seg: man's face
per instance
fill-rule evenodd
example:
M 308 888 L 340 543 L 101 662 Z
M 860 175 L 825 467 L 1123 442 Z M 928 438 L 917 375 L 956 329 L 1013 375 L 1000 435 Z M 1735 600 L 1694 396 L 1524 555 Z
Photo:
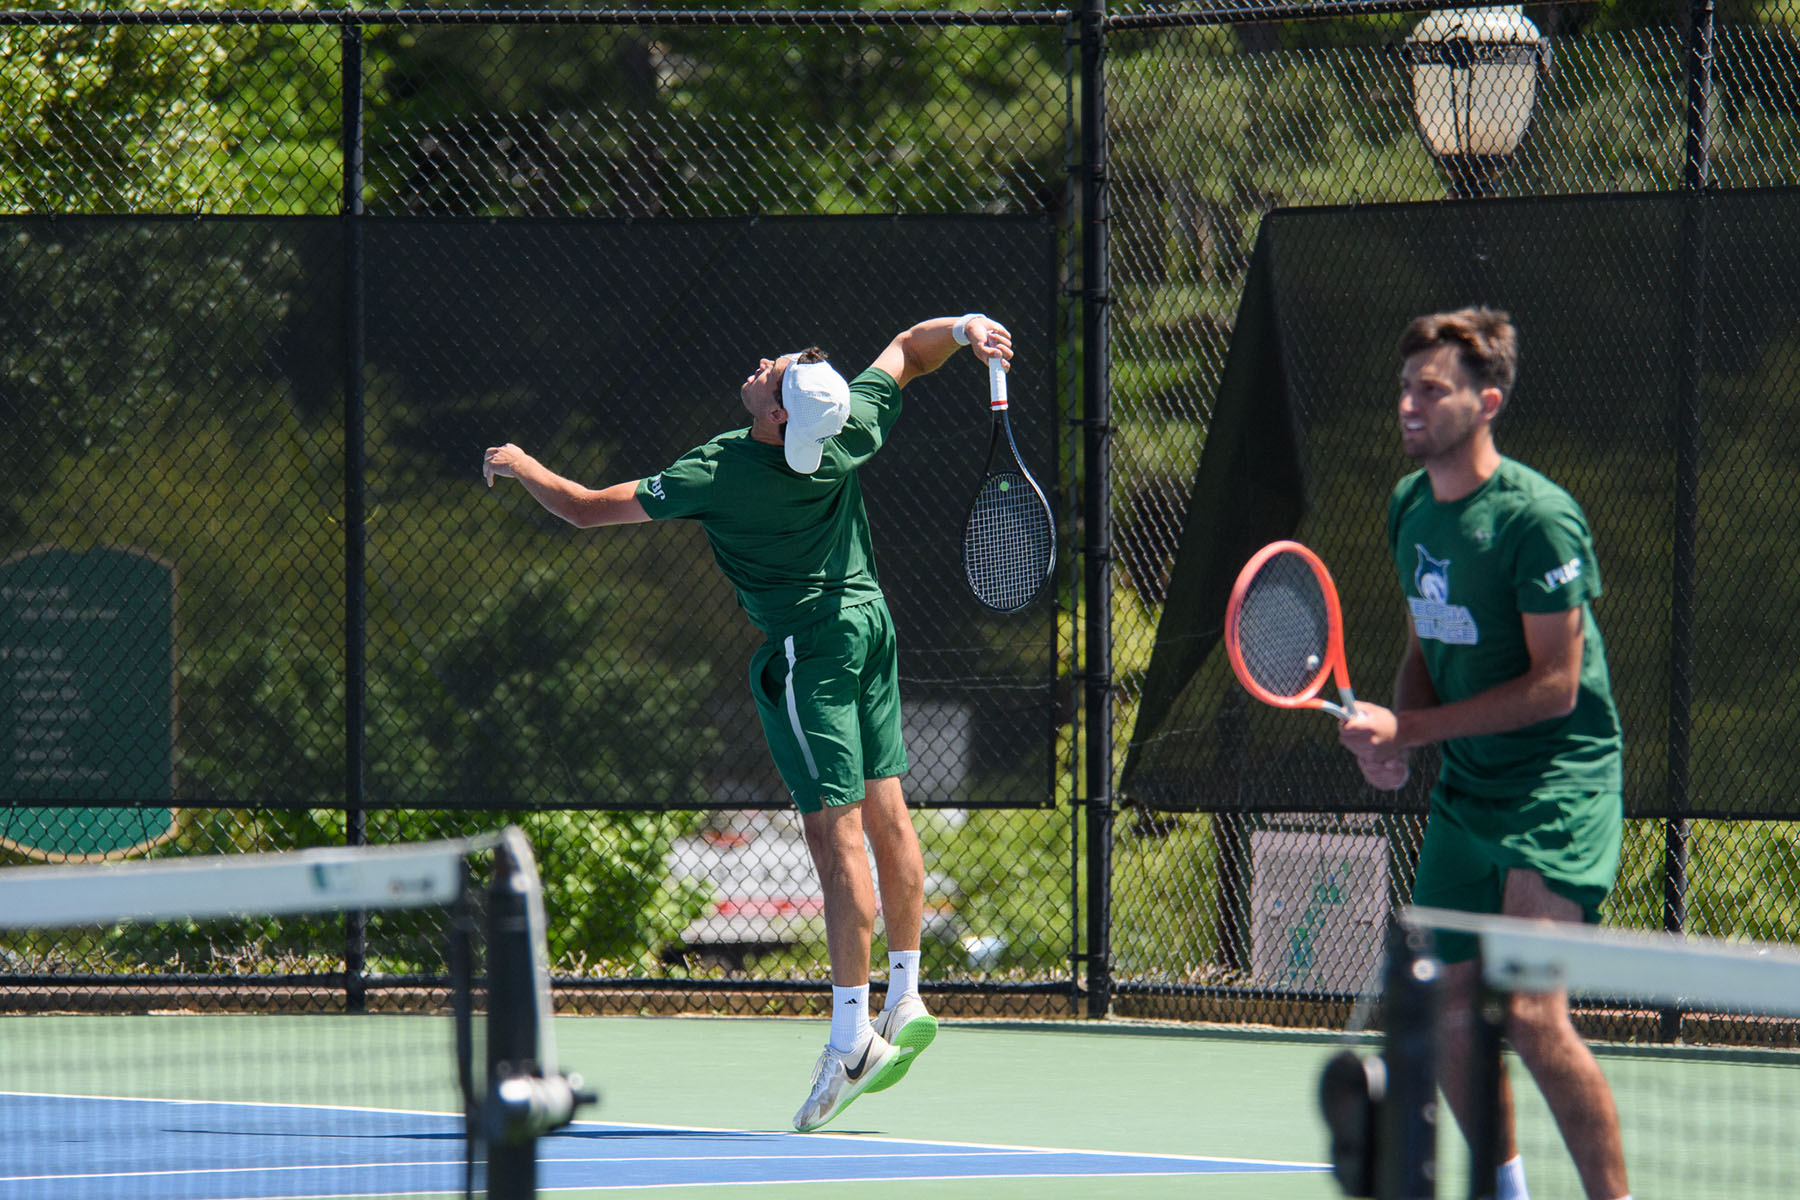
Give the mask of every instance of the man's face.
M 1415 461 L 1428 462 L 1450 458 L 1460 452 L 1486 421 L 1483 393 L 1477 389 L 1461 362 L 1456 346 L 1446 344 L 1423 350 L 1407 358 L 1403 366 L 1398 410 L 1403 452 Z
M 774 359 L 763 358 L 759 360 L 758 367 L 747 376 L 740 389 L 740 398 L 747 411 L 755 418 L 762 419 L 781 404 L 781 382 L 789 363 L 791 355 Z

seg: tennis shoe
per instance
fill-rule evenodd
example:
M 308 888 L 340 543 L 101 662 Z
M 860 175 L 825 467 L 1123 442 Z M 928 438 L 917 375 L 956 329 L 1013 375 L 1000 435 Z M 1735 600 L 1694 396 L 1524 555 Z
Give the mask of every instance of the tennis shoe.
M 934 1041 L 938 1028 L 938 1021 L 927 1011 L 918 994 L 909 994 L 886 1006 L 873 1023 L 876 1033 L 888 1041 L 898 1050 L 896 1064 L 886 1076 L 868 1090 L 879 1091 L 899 1083 L 909 1071 L 914 1059 Z
M 809 1096 L 794 1118 L 793 1124 L 797 1131 L 807 1132 L 825 1125 L 865 1091 L 879 1090 L 886 1074 L 894 1069 L 899 1052 L 879 1034 L 872 1034 L 860 1050 L 847 1055 L 827 1045 L 815 1064 Z

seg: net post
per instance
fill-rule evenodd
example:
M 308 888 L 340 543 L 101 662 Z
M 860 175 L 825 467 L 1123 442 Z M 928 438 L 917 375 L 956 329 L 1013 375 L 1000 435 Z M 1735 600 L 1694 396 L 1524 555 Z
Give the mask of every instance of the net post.
M 1384 990 L 1384 1051 L 1386 1092 L 1378 1112 L 1378 1154 L 1375 1195 L 1383 1200 L 1432 1200 L 1436 1197 L 1437 1013 L 1441 968 L 1430 929 L 1393 919 L 1388 932 L 1387 975 Z
M 583 1090 L 581 1077 L 557 1069 L 542 893 L 535 862 L 524 834 L 511 826 L 497 840 L 488 897 L 486 1086 L 482 1103 L 480 1143 L 486 1168 L 486 1194 L 489 1200 L 529 1200 L 537 1195 L 537 1139 L 569 1123 L 579 1106 L 596 1102 L 597 1096 Z
M 508 1078 L 539 1076 L 544 1064 L 538 1063 L 538 1013 L 530 985 L 533 973 L 526 875 L 512 848 L 505 843 L 496 849 L 487 920 L 488 1008 L 486 1022 L 486 1091 L 482 1141 L 485 1148 L 489 1200 L 528 1200 L 536 1195 L 536 1149 L 534 1138 L 508 1138 L 498 1126 L 499 1089 Z
M 1466 1131 L 1469 1155 L 1469 1200 L 1488 1200 L 1495 1195 L 1505 1129 L 1505 1072 L 1502 1051 L 1510 995 L 1489 983 L 1482 968 L 1482 952 L 1478 949 L 1475 962 L 1477 977 L 1470 999 L 1471 1047 L 1468 1075 L 1470 1120 Z
M 481 1180 L 480 1155 L 482 1097 L 476 1086 L 474 1024 L 474 949 L 478 932 L 470 895 L 473 884 L 468 859 L 462 862 L 462 887 L 452 905 L 447 931 L 446 952 L 459 1094 L 463 1105 L 464 1153 L 463 1196 L 475 1197 L 485 1188 Z

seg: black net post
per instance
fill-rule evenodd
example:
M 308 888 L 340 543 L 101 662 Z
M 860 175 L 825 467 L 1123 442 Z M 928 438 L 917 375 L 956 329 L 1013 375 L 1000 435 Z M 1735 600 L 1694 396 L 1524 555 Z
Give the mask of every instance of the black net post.
M 474 948 L 480 935 L 477 916 L 470 902 L 471 874 L 465 862 L 463 890 L 452 906 L 446 938 L 446 968 L 449 978 L 458 1088 L 463 1107 L 465 1152 L 463 1190 L 466 1197 L 477 1195 L 480 1169 L 477 1151 L 482 1135 L 482 1094 L 478 1089 L 475 1065 L 476 1043 L 474 1032 Z
M 1378 1158 L 1375 1194 L 1383 1200 L 1428 1200 L 1436 1195 L 1437 1032 L 1436 1023 L 1441 965 L 1435 954 L 1430 930 L 1396 921 L 1390 925 L 1384 1004 L 1386 1091 L 1378 1116 Z
M 489 900 L 488 927 L 487 1097 L 483 1139 L 486 1147 L 487 1193 L 491 1200 L 528 1200 L 536 1194 L 536 1138 L 513 1136 L 506 1126 L 501 1090 L 509 1080 L 537 1078 L 546 1065 L 537 1060 L 540 1032 L 535 994 L 527 877 L 521 866 L 503 848 L 496 856 Z
M 557 1067 L 541 885 L 531 846 L 517 826 L 508 828 L 498 842 L 489 894 L 487 961 L 488 966 L 487 1073 L 481 1141 L 485 1148 L 486 1194 L 492 1200 L 525 1200 L 536 1195 L 536 1140 L 568 1124 L 580 1106 L 598 1102 L 597 1094 L 583 1091 L 580 1075 L 562 1073 Z
M 1489 985 L 1480 974 L 1480 957 L 1476 958 L 1478 975 L 1471 1003 L 1471 1050 L 1469 1064 L 1470 1119 L 1467 1133 L 1470 1161 L 1469 1197 L 1473 1200 L 1485 1200 L 1495 1194 L 1507 1114 L 1504 1066 L 1502 1054 L 1509 995 Z

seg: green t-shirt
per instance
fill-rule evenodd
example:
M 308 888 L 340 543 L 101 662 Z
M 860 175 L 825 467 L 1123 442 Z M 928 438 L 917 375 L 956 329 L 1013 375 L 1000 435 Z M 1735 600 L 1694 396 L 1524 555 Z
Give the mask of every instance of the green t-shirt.
M 824 445 L 819 470 L 801 476 L 787 466 L 782 447 L 752 440 L 748 427 L 717 436 L 639 483 L 635 495 L 652 519 L 688 518 L 701 521 L 718 566 L 737 591 L 739 602 L 755 626 L 772 635 L 801 629 L 836 611 L 881 598 L 868 522 L 856 470 L 881 448 L 901 411 L 901 387 L 886 372 L 869 367 L 850 384 L 850 416 L 843 430 Z
M 1497 471 L 1469 496 L 1447 503 L 1436 502 L 1424 470 L 1402 478 L 1390 499 L 1387 534 L 1427 670 L 1440 703 L 1455 702 L 1525 674 L 1530 662 L 1520 613 L 1552 613 L 1581 608 L 1585 643 L 1577 701 L 1571 714 L 1505 733 L 1449 740 L 1443 747 L 1443 783 L 1489 799 L 1521 798 L 1529 793 L 1622 790 L 1622 737 L 1609 682 L 1602 639 L 1590 605 L 1601 593 L 1601 580 L 1587 519 L 1573 497 L 1540 473 L 1505 457 Z

